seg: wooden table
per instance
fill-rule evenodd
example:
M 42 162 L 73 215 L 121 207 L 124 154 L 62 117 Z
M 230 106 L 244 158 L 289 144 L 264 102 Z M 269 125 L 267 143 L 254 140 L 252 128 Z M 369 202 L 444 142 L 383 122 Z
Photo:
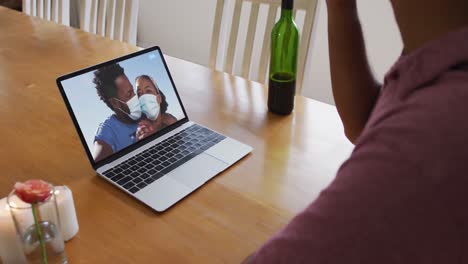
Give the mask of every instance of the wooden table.
M 136 51 L 137 47 L 99 37 L 77 30 L 43 21 L 0 7 L 0 136 L 2 140 L 0 151 L 0 197 L 7 195 L 15 182 L 33 178 L 41 178 L 58 185 L 66 184 L 73 190 L 80 227 L 78 235 L 65 246 L 70 263 L 238 263 L 263 243 L 318 196 L 319 192 L 331 182 L 340 164 L 349 156 L 352 146 L 344 137 L 342 125 L 334 107 L 298 96 L 294 113 L 286 118 L 269 114 L 266 107 L 267 92 L 263 85 L 216 71 L 183 60 L 165 56 L 190 118 L 254 147 L 253 153 L 163 214 L 158 214 L 98 177 L 90 166 L 55 83 L 56 77 L 109 59 Z

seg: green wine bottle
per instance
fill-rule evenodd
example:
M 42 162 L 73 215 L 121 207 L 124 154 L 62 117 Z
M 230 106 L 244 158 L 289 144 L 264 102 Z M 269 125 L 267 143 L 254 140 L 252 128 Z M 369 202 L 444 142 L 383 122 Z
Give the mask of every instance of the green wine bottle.
M 269 111 L 277 114 L 286 115 L 290 114 L 294 107 L 294 101 L 296 88 L 297 62 L 298 57 L 299 35 L 298 29 L 293 17 L 293 0 L 282 0 L 282 4 L 281 17 L 272 30 L 271 39 L 271 53 L 269 79 L 268 105 Z

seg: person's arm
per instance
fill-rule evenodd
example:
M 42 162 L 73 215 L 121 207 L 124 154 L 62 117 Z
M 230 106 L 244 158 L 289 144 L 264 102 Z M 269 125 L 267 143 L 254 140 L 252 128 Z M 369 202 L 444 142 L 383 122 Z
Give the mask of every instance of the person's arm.
M 95 140 L 94 145 L 94 150 L 93 157 L 95 161 L 96 162 L 97 162 L 105 158 L 110 156 L 113 152 L 112 148 L 108 144 L 103 141 L 99 140 Z
M 374 78 L 367 60 L 363 35 L 357 12 L 356 0 L 327 0 L 328 14 L 328 27 L 331 74 L 333 94 L 337 108 L 345 129 L 345 133 L 349 140 L 354 143 L 361 133 L 369 117 L 377 99 L 380 85 Z

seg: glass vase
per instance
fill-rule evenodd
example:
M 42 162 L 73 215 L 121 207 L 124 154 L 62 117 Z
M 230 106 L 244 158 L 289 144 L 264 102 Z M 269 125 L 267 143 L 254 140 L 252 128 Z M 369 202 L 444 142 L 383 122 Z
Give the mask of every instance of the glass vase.
M 13 220 L 15 224 L 17 234 L 19 237 L 28 263 L 41 264 L 45 264 L 68 263 L 65 251 L 64 241 L 61 233 L 60 222 L 55 193 L 55 189 L 53 189 L 50 196 L 43 202 L 32 204 L 25 203 L 13 192 L 8 195 L 8 202 Z

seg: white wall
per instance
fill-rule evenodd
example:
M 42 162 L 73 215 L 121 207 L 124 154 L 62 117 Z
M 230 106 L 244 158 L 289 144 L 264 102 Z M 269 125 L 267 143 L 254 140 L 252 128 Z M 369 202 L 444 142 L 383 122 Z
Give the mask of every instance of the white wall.
M 141 0 L 140 5 L 138 27 L 138 45 L 144 47 L 155 45 L 160 45 L 164 52 L 170 55 L 204 65 L 208 64 L 209 53 L 216 1 L 217 0 Z M 389 1 L 385 0 L 358 0 L 359 12 L 364 29 L 369 58 L 379 80 L 383 79 L 384 74 L 400 54 L 402 47 L 401 40 L 398 32 Z M 328 57 L 327 20 L 326 5 L 324 0 L 319 0 L 318 13 L 316 17 L 315 27 L 310 46 L 310 50 L 307 62 L 303 90 L 305 96 L 329 103 L 333 103 Z
M 175 57 L 181 58 L 205 65 L 208 64 L 209 51 L 215 10 L 217 0 L 140 0 L 140 5 L 138 21 L 138 45 L 142 47 L 148 47 L 154 45 L 159 45 L 164 52 Z

